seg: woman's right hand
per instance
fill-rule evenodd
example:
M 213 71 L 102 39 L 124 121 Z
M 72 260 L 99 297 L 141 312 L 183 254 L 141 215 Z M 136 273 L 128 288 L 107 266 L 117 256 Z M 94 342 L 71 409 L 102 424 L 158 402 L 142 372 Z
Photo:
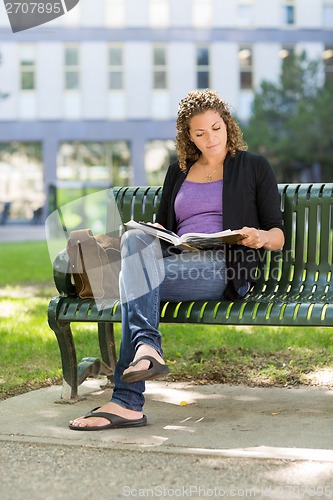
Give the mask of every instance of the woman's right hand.
M 165 230 L 166 228 L 160 224 L 156 222 L 155 223 L 149 222 L 147 224 L 151 225 L 157 228 L 163 229 Z

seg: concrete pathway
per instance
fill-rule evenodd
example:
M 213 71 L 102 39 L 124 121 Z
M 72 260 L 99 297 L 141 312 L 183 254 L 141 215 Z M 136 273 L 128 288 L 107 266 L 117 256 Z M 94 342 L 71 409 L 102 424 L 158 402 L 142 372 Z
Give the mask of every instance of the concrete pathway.
M 145 428 L 96 432 L 76 432 L 68 429 L 67 424 L 72 417 L 78 416 L 110 399 L 111 389 L 100 389 L 98 380 L 90 379 L 80 389 L 85 398 L 75 404 L 62 403 L 60 399 L 60 387 L 53 387 L 32 392 L 2 401 L 0 405 L 0 439 L 5 439 L 9 436 L 27 436 L 32 439 L 50 443 L 89 444 L 97 447 L 114 446 L 123 448 L 136 447 L 158 450 L 226 456 L 253 457 L 257 458 L 304 459 L 333 461 L 333 390 L 307 387 L 295 388 L 253 388 L 223 385 L 187 386 L 180 383 L 151 382 L 147 384 L 145 411 L 150 425 Z
M 38 241 L 46 239 L 45 230 L 45 225 L 33 225 L 25 224 L 27 225 L 19 224 L 8 224 L 6 225 L 0 225 L 0 242 L 10 242 L 33 241 Z
M 123 498 L 127 496 L 179 496 L 196 498 L 229 496 L 244 497 L 246 489 L 253 491 L 251 496 L 277 498 L 313 498 L 313 491 L 318 496 L 333 497 L 333 390 L 307 387 L 291 388 L 253 388 L 223 385 L 192 386 L 179 383 L 149 382 L 147 386 L 145 410 L 149 425 L 143 428 L 94 432 L 71 431 L 67 426 L 70 419 L 83 414 L 110 399 L 111 389 L 101 387 L 105 380 L 87 380 L 81 387 L 82 400 L 72 405 L 60 401 L 60 387 L 52 387 L 32 392 L 0 402 L 0 432 L 2 468 L 8 475 L 2 474 L 0 480 L 1 499 L 19 498 L 46 499 L 62 498 L 67 487 L 66 498 Z M 10 496 L 13 484 L 5 480 L 10 476 L 23 496 Z M 11 472 L 17 466 L 15 478 Z

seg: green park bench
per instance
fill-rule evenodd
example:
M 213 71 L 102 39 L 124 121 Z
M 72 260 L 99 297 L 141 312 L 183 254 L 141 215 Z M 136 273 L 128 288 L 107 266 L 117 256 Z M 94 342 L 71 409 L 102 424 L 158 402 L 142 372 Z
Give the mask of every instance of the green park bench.
M 260 260 L 259 280 L 244 298 L 235 302 L 225 301 L 195 301 L 161 304 L 161 323 L 168 323 L 221 325 L 221 329 L 228 325 L 255 325 L 303 327 L 308 326 L 333 326 L 333 183 L 317 184 L 279 184 L 279 191 L 286 234 L 286 241 L 283 250 L 265 253 L 265 258 Z M 62 253 L 54 261 L 54 278 L 59 295 L 51 299 L 48 309 L 48 321 L 57 338 L 61 354 L 63 378 L 62 399 L 72 401 L 78 399 L 78 386 L 88 376 L 95 376 L 105 373 L 111 381 L 116 361 L 116 349 L 112 324 L 122 321 L 119 302 L 115 300 L 96 303 L 93 299 L 78 299 L 69 271 L 67 253 Z M 112 189 L 123 222 L 133 219 L 144 221 L 153 221 L 161 195 L 161 187 L 124 187 Z M 73 322 L 97 323 L 101 359 L 86 357 L 78 364 L 71 326 Z

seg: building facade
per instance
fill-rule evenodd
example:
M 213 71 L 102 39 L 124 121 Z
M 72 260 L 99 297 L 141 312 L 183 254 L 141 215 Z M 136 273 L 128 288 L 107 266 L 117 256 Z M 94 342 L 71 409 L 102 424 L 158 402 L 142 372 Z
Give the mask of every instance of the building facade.
M 12 34 L 4 5 L 0 4 L 0 196 L 0 201 L 13 203 L 13 217 L 30 218 L 39 209 L 51 186 L 79 188 L 83 184 L 101 186 L 125 184 L 143 185 L 160 183 L 169 160 L 174 154 L 175 120 L 179 100 L 192 88 L 214 88 L 229 102 L 240 121 L 247 120 L 254 92 L 262 80 L 274 81 L 279 77 L 282 57 L 287 57 L 290 50 L 305 51 L 310 58 L 323 60 L 327 74 L 333 74 L 333 0 L 80 0 L 77 6 L 65 15 L 39 27 Z

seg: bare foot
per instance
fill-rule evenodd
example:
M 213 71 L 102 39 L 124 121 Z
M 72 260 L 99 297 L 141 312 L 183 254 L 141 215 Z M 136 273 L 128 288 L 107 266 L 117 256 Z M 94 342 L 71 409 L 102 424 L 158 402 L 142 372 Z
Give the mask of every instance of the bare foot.
M 127 409 L 117 404 L 112 402 L 108 402 L 97 410 L 96 411 L 100 412 L 113 413 L 116 415 L 132 420 L 139 419 L 143 416 L 143 413 Z M 104 426 L 110 423 L 110 421 L 102 417 L 90 417 L 86 418 L 82 417 L 77 418 L 77 419 L 70 421 L 70 424 L 76 426 L 80 427 L 99 426 Z
M 133 361 L 135 361 L 143 356 L 149 355 L 156 359 L 158 362 L 164 365 L 165 363 L 163 359 L 154 348 L 144 344 L 143 344 L 138 347 L 134 358 Z M 139 362 L 133 367 L 130 367 L 125 370 L 124 369 L 124 374 L 130 373 L 134 371 L 148 370 L 151 364 L 149 360 L 143 360 Z

